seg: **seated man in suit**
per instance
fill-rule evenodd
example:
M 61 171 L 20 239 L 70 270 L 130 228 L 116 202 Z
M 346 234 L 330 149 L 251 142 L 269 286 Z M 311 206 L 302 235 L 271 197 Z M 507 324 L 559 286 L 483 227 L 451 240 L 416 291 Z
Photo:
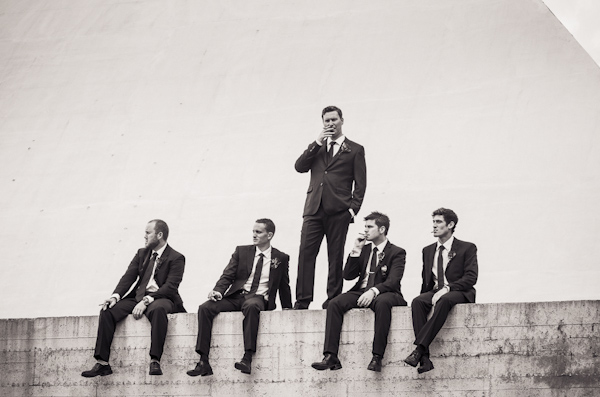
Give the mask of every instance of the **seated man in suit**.
M 117 323 L 124 319 L 131 313 L 136 320 L 141 318 L 144 313 L 151 324 L 150 375 L 162 375 L 160 361 L 163 351 L 167 330 L 168 322 L 167 313 L 185 312 L 182 300 L 178 292 L 178 288 L 183 276 L 185 264 L 184 256 L 170 247 L 167 243 L 169 228 L 164 221 L 156 219 L 149 222 L 145 230 L 145 247 L 138 250 L 111 296 L 101 304 L 102 308 L 100 313 L 97 338 L 94 357 L 98 361 L 91 370 L 82 372 L 82 376 L 87 377 L 103 376 L 112 374 L 112 369 L 108 363 L 111 345 Z M 138 281 L 134 288 L 126 295 L 136 280 Z
M 196 351 L 200 356 L 200 360 L 194 369 L 186 372 L 191 376 L 204 376 L 213 374 L 208 358 L 210 349 L 213 320 L 221 312 L 242 311 L 244 315 L 243 326 L 243 336 L 245 353 L 240 361 L 235 363 L 235 368 L 246 374 L 250 374 L 252 357 L 256 350 L 257 335 L 259 326 L 260 312 L 264 310 L 272 310 L 276 308 L 275 300 L 278 290 L 283 308 L 292 308 L 289 281 L 289 256 L 271 246 L 270 242 L 275 232 L 275 224 L 269 219 L 257 219 L 253 229 L 253 245 L 237 246 L 231 259 L 214 288 L 208 295 L 208 300 L 198 308 L 198 330 Z
M 456 239 L 453 234 L 456 229 L 458 217 L 451 209 L 439 208 L 433 212 L 433 235 L 438 238 L 438 242 L 423 248 L 423 262 L 421 295 L 417 296 L 412 302 L 412 311 L 413 327 L 416 338 L 414 344 L 418 346 L 404 361 L 415 368 L 419 364 L 418 373 L 431 371 L 434 367 L 430 359 L 429 346 L 445 322 L 451 308 L 460 303 L 475 303 L 475 285 L 478 275 L 477 249 L 474 244 Z
M 334 370 L 343 368 L 337 355 L 344 313 L 353 308 L 362 307 L 368 307 L 375 312 L 374 340 L 372 349 L 373 357 L 367 368 L 372 371 L 381 372 L 382 359 L 386 348 L 391 319 L 391 311 L 393 306 L 406 306 L 407 304 L 402 295 L 400 285 L 404 270 L 406 254 L 405 250 L 390 243 L 387 239 L 390 221 L 386 215 L 378 212 L 373 212 L 365 218 L 365 230 L 364 235 L 356 239 L 353 249 L 348 258 L 343 273 L 344 279 L 351 280 L 358 277 L 358 281 L 349 291 L 334 298 L 327 307 L 327 312 L 323 361 L 311 364 L 314 369 L 321 370 L 329 369 Z M 366 240 L 372 243 L 365 245 Z

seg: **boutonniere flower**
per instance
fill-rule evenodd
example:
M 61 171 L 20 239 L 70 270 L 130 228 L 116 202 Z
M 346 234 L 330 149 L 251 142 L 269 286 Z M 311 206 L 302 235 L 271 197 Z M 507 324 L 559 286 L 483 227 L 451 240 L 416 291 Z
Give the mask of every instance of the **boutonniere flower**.
M 451 261 L 456 255 L 456 253 L 455 252 L 451 250 L 450 252 L 449 250 L 448 256 L 448 260 Z
M 341 145 L 340 149 L 342 153 L 347 152 L 351 152 L 351 148 L 347 145 L 345 141 L 341 144 Z
M 279 258 L 273 258 L 271 261 L 270 267 L 273 269 L 277 269 L 281 262 Z
M 383 276 L 386 277 L 388 268 L 387 265 L 384 265 L 380 267 Z M 382 262 L 385 257 L 385 253 L 384 252 L 380 252 L 379 254 L 378 252 L 378 259 L 379 263 L 383 263 Z

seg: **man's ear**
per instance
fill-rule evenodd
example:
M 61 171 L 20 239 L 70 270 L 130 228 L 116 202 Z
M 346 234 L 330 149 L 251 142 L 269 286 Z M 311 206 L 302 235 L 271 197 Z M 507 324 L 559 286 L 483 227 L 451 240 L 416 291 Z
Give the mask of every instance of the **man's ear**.
M 273 237 L 274 235 L 274 234 L 273 232 L 268 232 L 267 237 L 270 241 Z
M 452 230 L 453 231 L 454 231 L 455 223 L 456 222 L 452 221 L 448 224 L 448 228 Z

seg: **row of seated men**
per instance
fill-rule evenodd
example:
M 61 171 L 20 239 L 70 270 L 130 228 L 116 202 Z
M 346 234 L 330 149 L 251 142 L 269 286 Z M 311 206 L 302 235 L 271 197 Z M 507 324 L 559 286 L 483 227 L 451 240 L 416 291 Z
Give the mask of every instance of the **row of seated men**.
M 253 356 L 255 352 L 261 311 L 275 309 L 277 293 L 284 310 L 293 308 L 289 283 L 289 256 L 273 247 L 271 242 L 275 234 L 275 225 L 270 219 L 262 218 L 256 221 L 252 230 L 253 244 L 238 246 L 206 301 L 198 308 L 198 332 L 195 350 L 200 357 L 195 367 L 186 373 L 191 376 L 205 376 L 214 374 L 209 359 L 213 321 L 220 312 L 242 311 L 244 317 L 243 326 L 244 356 L 233 366 L 244 374 L 251 374 Z M 150 375 L 162 375 L 160 363 L 167 331 L 169 313 L 185 312 L 178 288 L 184 273 L 185 257 L 167 244 L 169 229 L 164 221 L 156 219 L 148 223 L 145 230 L 145 247 L 138 250 L 111 296 L 102 303 L 100 313 L 94 357 L 97 361 L 91 370 L 82 372 L 82 377 L 108 376 L 113 373 L 109 361 L 111 345 L 117 323 L 131 314 L 136 319 L 146 316 L 151 324 Z M 406 251 L 388 241 L 387 235 L 390 228 L 390 220 L 384 213 L 372 212 L 364 218 L 364 231 L 356 239 L 343 269 L 343 279 L 357 281 L 349 291 L 328 298 L 326 322 L 322 360 L 311 364 L 317 370 L 337 370 L 343 368 L 338 355 L 344 313 L 353 308 L 370 308 L 375 315 L 372 357 L 367 366 L 368 370 L 380 372 L 387 344 L 393 306 L 407 306 L 401 291 L 401 280 L 404 272 Z M 453 237 L 459 219 L 451 209 L 440 208 L 432 213 L 433 233 L 437 241 L 423 249 L 423 264 L 421 294 L 412 301 L 411 308 L 416 347 L 403 361 L 423 373 L 433 369 L 429 347 L 444 323 L 452 307 L 457 304 L 475 302 L 475 285 L 478 275 L 477 250 L 474 244 Z

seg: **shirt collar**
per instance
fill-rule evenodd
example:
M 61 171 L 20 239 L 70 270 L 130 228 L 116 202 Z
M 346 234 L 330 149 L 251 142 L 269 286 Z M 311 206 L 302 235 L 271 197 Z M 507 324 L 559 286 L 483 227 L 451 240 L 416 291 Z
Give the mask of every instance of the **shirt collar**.
M 270 246 L 264 251 L 259 251 L 261 250 L 257 247 L 255 247 L 255 257 L 260 255 L 262 253 L 265 257 L 266 258 L 270 258 L 271 256 L 272 247 Z
M 166 243 L 163 247 L 157 250 L 153 250 L 153 254 L 155 251 L 157 254 L 157 258 L 163 257 L 162 256 L 162 255 L 167 246 L 167 244 Z
M 450 251 L 454 240 L 454 236 L 453 235 L 443 244 L 440 244 L 438 240 L 437 244 L 436 251 L 439 250 L 440 246 L 443 245 L 446 251 L 448 252 Z
M 378 253 L 382 253 L 384 249 L 388 242 L 387 237 L 385 240 L 378 245 L 376 246 L 373 245 L 375 244 L 371 244 L 375 247 L 371 247 L 373 248 L 377 247 Z
M 342 143 L 344 142 L 346 138 L 345 135 L 341 135 L 341 136 L 334 140 L 333 140 L 329 137 L 327 140 L 327 142 L 328 148 L 332 141 L 333 141 L 337 143 L 341 148 Z

